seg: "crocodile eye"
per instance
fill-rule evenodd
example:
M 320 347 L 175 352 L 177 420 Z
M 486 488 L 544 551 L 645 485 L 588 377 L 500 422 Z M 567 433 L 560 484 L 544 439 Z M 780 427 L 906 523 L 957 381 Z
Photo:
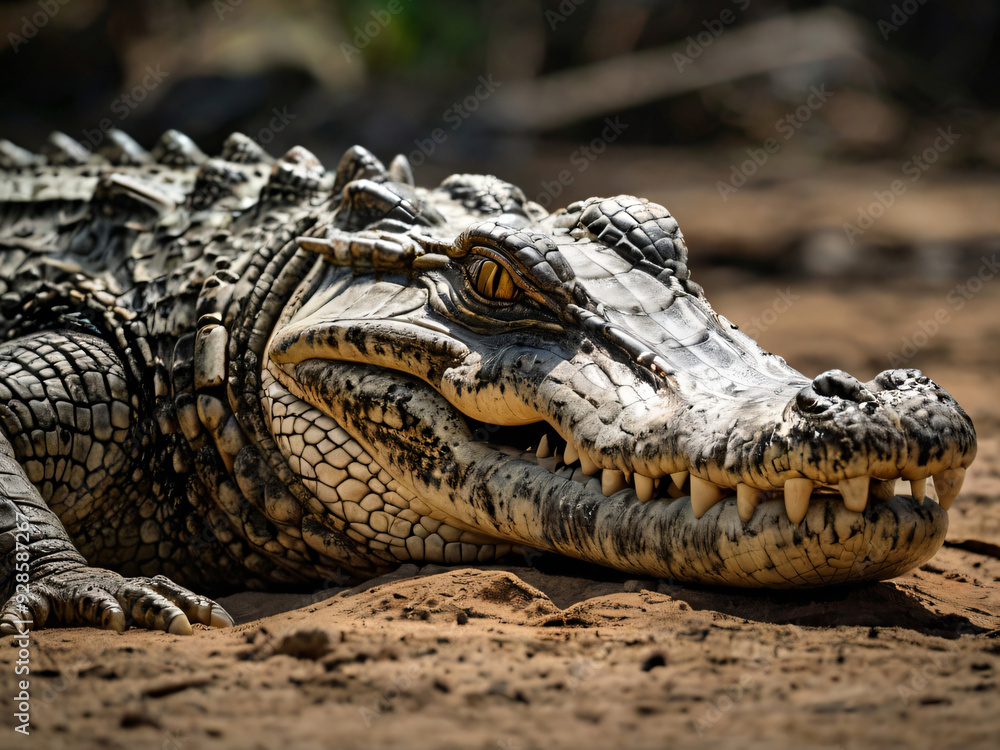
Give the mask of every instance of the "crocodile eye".
M 487 299 L 499 301 L 514 301 L 519 295 L 520 291 L 516 285 L 510 272 L 493 260 L 484 259 L 473 270 L 473 279 L 476 290 L 479 294 Z

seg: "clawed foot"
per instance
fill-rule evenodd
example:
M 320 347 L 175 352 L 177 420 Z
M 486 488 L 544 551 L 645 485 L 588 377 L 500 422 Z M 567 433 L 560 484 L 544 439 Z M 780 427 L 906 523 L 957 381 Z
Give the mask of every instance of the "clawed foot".
M 123 632 L 129 625 L 184 635 L 192 634 L 192 623 L 200 623 L 214 627 L 230 627 L 235 623 L 221 606 L 206 597 L 198 595 L 162 576 L 126 578 L 105 569 L 86 567 L 54 574 L 28 584 L 29 591 L 12 597 L 0 610 L 0 637 L 48 626 L 87 626 Z

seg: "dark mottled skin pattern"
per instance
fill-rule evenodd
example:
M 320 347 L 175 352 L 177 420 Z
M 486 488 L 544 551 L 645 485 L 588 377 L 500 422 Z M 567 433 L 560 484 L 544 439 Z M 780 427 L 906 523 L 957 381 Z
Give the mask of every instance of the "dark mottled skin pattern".
M 689 275 L 678 225 L 664 208 L 630 196 L 588 199 L 550 217 L 514 187 L 490 177 L 456 174 L 434 192 L 416 189 L 405 159 L 386 167 L 361 148 L 348 151 L 334 175 L 301 147 L 275 161 L 245 136 L 233 135 L 218 158 L 208 158 L 180 133 L 168 132 L 149 154 L 117 131 L 97 156 L 54 136 L 45 160 L 0 141 L 0 313 L 0 602 L 0 633 L 48 624 L 140 625 L 189 633 L 191 621 L 225 626 L 230 618 L 210 601 L 176 584 L 211 592 L 370 577 L 411 559 L 469 563 L 500 556 L 515 544 L 539 546 L 629 570 L 728 584 L 734 556 L 752 585 L 753 554 L 728 545 L 776 528 L 791 547 L 837 528 L 837 542 L 847 544 L 898 511 L 890 504 L 836 523 L 819 502 L 799 529 L 772 506 L 741 527 L 734 505 L 714 506 L 700 525 L 689 503 L 639 502 L 631 486 L 607 497 L 534 462 L 511 457 L 473 435 L 538 418 L 578 445 L 599 471 L 656 477 L 665 498 L 670 473 L 691 470 L 729 489 L 759 472 L 760 487 L 779 492 L 786 478 L 811 477 L 834 486 L 857 453 L 867 462 L 857 473 L 877 477 L 883 466 L 965 466 L 975 452 L 972 425 L 945 393 L 914 371 L 895 371 L 865 385 L 835 370 L 811 381 L 764 352 L 716 314 Z M 905 506 L 897 528 L 945 527 L 940 509 Z M 800 580 L 779 546 L 764 568 Z M 883 405 L 895 399 L 904 415 L 902 432 Z M 703 395 L 686 411 L 684 389 Z M 929 423 L 906 415 L 929 409 Z M 826 582 L 833 569 L 801 583 Z M 793 425 L 781 435 L 762 426 Z M 491 424 L 507 408 L 510 421 Z

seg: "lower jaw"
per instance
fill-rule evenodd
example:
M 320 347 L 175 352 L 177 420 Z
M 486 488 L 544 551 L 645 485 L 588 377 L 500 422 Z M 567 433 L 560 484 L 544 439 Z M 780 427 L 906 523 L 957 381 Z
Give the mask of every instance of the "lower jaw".
M 814 497 L 802 522 L 790 522 L 781 498 L 761 502 L 749 523 L 740 519 L 735 497 L 722 500 L 697 519 L 688 496 L 655 504 L 630 502 L 622 495 L 615 499 L 637 510 L 631 522 L 660 537 L 655 544 L 655 556 L 648 546 L 640 553 L 603 561 L 612 567 L 681 582 L 747 588 L 815 588 L 894 578 L 926 562 L 942 547 L 948 528 L 948 513 L 930 499 L 919 502 L 908 496 L 895 496 L 870 503 L 863 513 L 846 510 L 839 495 L 821 495 Z M 615 546 L 605 543 L 598 545 L 602 550 Z
M 688 556 L 677 578 L 694 582 L 745 587 L 806 588 L 894 578 L 926 562 L 941 548 L 948 530 L 948 514 L 935 501 L 898 495 L 872 503 L 862 512 L 847 511 L 839 495 L 815 495 L 802 522 L 791 523 L 780 498 L 760 503 L 749 523 L 740 520 L 734 497 L 718 502 L 700 519 L 695 519 L 687 497 L 674 501 L 678 532 L 693 535 L 704 554 Z
M 753 588 L 809 588 L 892 578 L 928 561 L 942 545 L 948 528 L 947 512 L 932 500 L 898 495 L 873 499 L 862 512 L 847 510 L 840 494 L 816 492 L 800 522 L 790 521 L 780 496 L 762 501 L 748 521 L 741 520 L 735 496 L 723 498 L 696 516 L 689 496 L 639 502 L 631 488 L 607 496 L 582 483 L 555 475 L 536 463 L 503 456 L 479 444 L 463 445 L 460 461 L 471 470 L 467 478 L 476 488 L 476 497 L 493 518 L 518 520 L 497 534 L 515 543 L 526 544 L 632 573 L 683 582 Z

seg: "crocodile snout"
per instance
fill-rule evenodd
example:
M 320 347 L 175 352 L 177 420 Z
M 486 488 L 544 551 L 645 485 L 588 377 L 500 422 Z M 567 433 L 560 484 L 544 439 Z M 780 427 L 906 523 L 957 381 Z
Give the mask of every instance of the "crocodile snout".
M 830 370 L 819 375 L 807 386 L 797 393 L 795 400 L 796 406 L 801 412 L 808 414 L 820 414 L 833 408 L 839 403 L 860 404 L 873 403 L 877 400 L 874 394 L 856 378 L 841 370 Z

